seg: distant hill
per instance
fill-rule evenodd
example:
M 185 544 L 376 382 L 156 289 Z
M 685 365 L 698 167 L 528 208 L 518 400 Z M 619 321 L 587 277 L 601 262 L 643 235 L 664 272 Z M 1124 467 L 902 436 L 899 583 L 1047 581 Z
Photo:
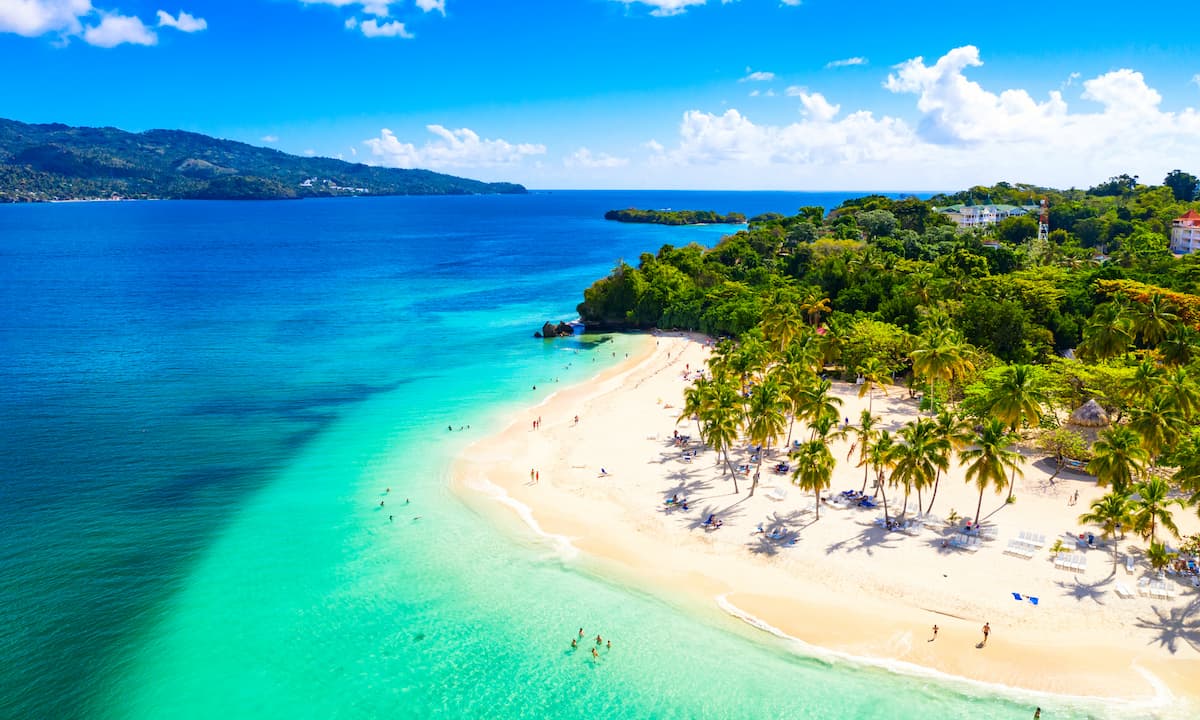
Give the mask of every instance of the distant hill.
M 363 195 L 421 195 L 525 193 L 525 187 L 511 183 L 487 183 L 428 171 L 375 167 L 328 158 L 294 156 L 279 151 L 179 130 L 152 130 L 134 134 L 114 128 L 73 127 L 60 124 L 28 124 L 0 118 L 0 202 L 31 202 L 118 197 L 176 199 L 279 199 Z

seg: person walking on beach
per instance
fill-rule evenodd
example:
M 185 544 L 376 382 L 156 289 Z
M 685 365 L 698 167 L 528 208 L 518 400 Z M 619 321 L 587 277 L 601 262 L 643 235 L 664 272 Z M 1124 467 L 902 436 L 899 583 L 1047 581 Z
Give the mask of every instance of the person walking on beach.
M 1041 711 L 1040 707 L 1037 707 L 1033 716 L 1034 720 L 1040 720 L 1041 716 Z
M 540 471 L 535 471 L 535 473 L 534 484 L 538 484 L 540 481 Z
M 985 647 L 990 633 L 990 623 L 986 622 L 985 623 L 982 629 L 983 635 L 983 640 L 980 647 Z
M 938 625 L 934 624 L 932 628 L 932 632 L 933 636 L 930 641 L 936 640 L 938 633 L 939 629 Z

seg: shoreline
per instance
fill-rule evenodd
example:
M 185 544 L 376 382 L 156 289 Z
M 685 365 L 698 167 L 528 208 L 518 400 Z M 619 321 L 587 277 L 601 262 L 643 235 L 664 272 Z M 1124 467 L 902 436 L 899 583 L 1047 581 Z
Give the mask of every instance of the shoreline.
M 1112 567 L 1112 552 L 1088 552 L 1091 568 L 1082 576 L 1053 568 L 1047 557 L 1023 561 L 1002 554 L 1005 543 L 1020 529 L 1043 530 L 1072 521 L 1099 492 L 1088 478 L 1050 475 L 1028 460 L 1016 504 L 1005 508 L 1002 498 L 984 497 L 985 517 L 998 516 L 1000 535 L 975 555 L 940 547 L 939 534 L 927 529 L 920 538 L 885 532 L 869 522 L 874 512 L 821 505 L 820 521 L 812 518 L 813 495 L 804 495 L 765 468 L 757 494 L 749 498 L 749 478 L 736 496 L 710 450 L 687 464 L 671 448 L 672 428 L 695 435 L 694 422 L 675 423 L 684 387 L 683 370 L 701 367 L 708 351 L 693 336 L 660 332 L 626 360 L 577 385 L 568 386 L 518 415 L 503 430 L 466 448 L 453 463 L 451 489 L 486 513 L 505 515 L 555 546 L 562 557 L 594 563 L 602 575 L 627 577 L 661 597 L 696 601 L 760 630 L 801 645 L 796 651 L 817 658 L 827 655 L 913 677 L 931 677 L 1011 694 L 1049 695 L 1060 700 L 1120 700 L 1131 709 L 1161 709 L 1200 698 L 1200 654 L 1183 632 L 1171 652 L 1144 619 L 1194 600 L 1194 590 L 1162 605 L 1146 598 L 1118 601 L 1111 591 L 1114 580 L 1133 586 L 1136 578 Z M 935 513 L 974 506 L 977 492 L 946 476 Z M 875 397 L 874 406 L 887 424 L 912 418 L 910 402 L 900 398 Z M 847 464 L 842 441 L 833 450 L 840 463 L 831 490 L 860 486 L 862 471 Z M 774 520 L 796 538 L 795 546 L 777 545 L 754 533 L 755 523 Z M 663 507 L 661 499 L 681 490 L 695 506 L 688 513 Z M 700 528 L 702 516 L 718 512 L 727 524 L 713 533 Z M 857 416 L 851 385 L 836 384 L 850 418 Z M 994 631 L 987 648 L 977 648 L 982 622 L 990 622 Z M 1012 601 L 1012 591 L 1040 595 L 1040 605 Z M 765 499 L 770 484 L 787 494 L 783 502 Z M 1079 490 L 1079 507 L 1062 508 L 1061 500 Z M 524 466 L 539 469 L 540 481 L 531 482 Z M 1186 533 L 1196 518 L 1177 518 Z M 935 642 L 928 637 L 933 623 L 941 627 Z M 529 429 L 539 415 L 549 427 Z M 1132 537 L 1121 548 L 1136 548 Z

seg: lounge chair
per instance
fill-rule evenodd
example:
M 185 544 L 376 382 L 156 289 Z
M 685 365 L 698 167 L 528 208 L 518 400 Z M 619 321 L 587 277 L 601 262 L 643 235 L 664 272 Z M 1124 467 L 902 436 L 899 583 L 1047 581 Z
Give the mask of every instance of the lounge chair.
M 1125 567 L 1127 571 L 1127 574 L 1132 574 L 1134 571 L 1135 562 L 1133 557 L 1126 553 L 1125 562 Z
M 1039 603 L 1039 598 L 1034 596 L 1026 596 L 1026 598 L 1032 605 L 1037 606 Z
M 771 487 L 765 494 L 766 498 L 776 501 L 785 501 L 788 492 L 785 489 L 778 487 Z
M 1128 599 L 1134 597 L 1135 593 L 1122 583 L 1115 583 L 1114 591 L 1121 599 Z
M 1022 594 L 1014 592 L 1011 592 L 1012 595 L 1014 599 L 1015 600 L 1019 602 L 1023 600 Z

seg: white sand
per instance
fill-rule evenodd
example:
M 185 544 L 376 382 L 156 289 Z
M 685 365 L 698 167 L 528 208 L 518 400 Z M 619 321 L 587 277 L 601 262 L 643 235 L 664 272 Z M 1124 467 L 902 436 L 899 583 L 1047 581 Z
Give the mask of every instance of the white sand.
M 565 535 L 588 556 L 657 590 L 731 606 L 807 643 L 859 656 L 903 661 L 961 677 L 1051 693 L 1145 699 L 1159 692 L 1147 672 L 1175 695 L 1200 699 L 1200 591 L 1169 577 L 1179 596 L 1167 601 L 1137 595 L 1137 580 L 1150 571 L 1142 556 L 1146 544 L 1132 535 L 1120 543 L 1121 563 L 1115 570 L 1110 550 L 1076 548 L 1072 538 L 1084 531 L 1075 520 L 1103 492 L 1088 475 L 1061 474 L 1051 482 L 1052 465 L 1036 454 L 1028 457 L 1011 506 L 990 490 L 983 499 L 983 520 L 998 527 L 998 536 L 973 553 L 941 546 L 950 533 L 943 524 L 914 536 L 882 530 L 873 523 L 883 509 L 835 509 L 825 504 L 815 521 L 813 496 L 790 486 L 789 477 L 772 473 L 766 459 L 759 489 L 750 497 L 750 477 L 741 477 L 739 495 L 710 450 L 688 464 L 671 442 L 673 430 L 699 438 L 694 422 L 676 423 L 685 387 L 684 370 L 703 368 L 708 351 L 703 343 L 677 334 L 647 338 L 643 352 L 588 382 L 565 390 L 515 420 L 507 429 L 466 449 L 455 469 L 455 485 L 475 505 L 510 508 L 477 491 L 490 482 L 533 511 L 529 521 L 551 534 Z M 1022 530 L 1042 534 L 1086 555 L 1086 572 L 1056 569 L 1045 547 L 1030 560 L 1004 554 L 1009 541 Z M 961 467 L 942 481 L 933 514 L 973 516 L 979 492 L 964 483 Z M 890 397 L 876 396 L 873 408 L 893 430 L 916 415 L 905 388 L 892 388 Z M 839 463 L 831 491 L 861 488 L 864 471 L 846 460 L 851 439 L 831 445 Z M 844 403 L 843 415 L 855 420 L 868 401 L 840 382 L 834 388 Z M 759 523 L 798 539 L 792 547 L 753 532 Z M 1176 510 L 1176 520 L 1184 534 L 1200 531 L 1194 511 Z M 690 510 L 668 509 L 663 500 L 677 491 L 689 498 Z M 719 530 L 707 531 L 699 525 L 712 512 L 725 522 Z M 904 493 L 889 489 L 889 508 L 898 513 Z M 1118 582 L 1136 592 L 1132 599 L 1120 599 L 1113 590 Z M 993 630 L 987 647 L 977 648 L 985 620 Z M 1123 563 L 1127 550 L 1138 560 L 1131 575 Z M 1037 606 L 1013 599 L 1013 593 L 1040 598 Z M 769 499 L 771 487 L 787 491 L 785 500 Z M 541 480 L 532 484 L 528 472 L 536 468 Z M 733 463 L 746 462 L 749 454 L 741 450 Z M 534 431 L 530 422 L 540 415 L 544 424 Z M 941 626 L 936 641 L 930 641 L 933 624 Z

